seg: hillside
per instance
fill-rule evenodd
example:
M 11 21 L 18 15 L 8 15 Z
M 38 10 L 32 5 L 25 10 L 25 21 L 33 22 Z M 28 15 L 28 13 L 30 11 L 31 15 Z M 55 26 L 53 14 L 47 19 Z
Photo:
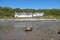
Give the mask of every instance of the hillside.
M 41 18 L 52 18 L 56 19 L 56 18 L 60 19 L 60 9 L 37 9 L 39 10 L 33 9 L 26 9 L 14 8 L 15 9 L 8 7 L 0 7 L 0 19 L 3 18 L 11 18 L 9 19 L 14 18 L 16 18 L 14 16 L 15 12 L 22 13 L 23 12 L 28 13 L 33 12 L 31 13 L 38 12 L 44 12 L 44 16 Z M 36 18 L 37 18 L 37 17 L 36 16 Z M 39 16 L 39 18 L 40 18 L 40 17 Z

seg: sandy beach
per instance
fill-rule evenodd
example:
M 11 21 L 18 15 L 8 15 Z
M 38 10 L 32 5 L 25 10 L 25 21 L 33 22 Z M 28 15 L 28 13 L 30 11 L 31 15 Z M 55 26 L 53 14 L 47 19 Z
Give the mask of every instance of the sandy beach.
M 41 19 L 41 20 L 40 19 L 39 20 L 38 19 L 33 19 L 33 21 L 31 21 L 32 19 L 29 20 L 29 19 L 27 21 L 20 21 L 20 19 L 17 20 L 16 19 L 13 20 L 11 19 L 6 20 L 4 19 L 4 20 L 0 20 L 0 26 L 5 27 L 5 26 L 8 26 L 8 27 L 16 27 L 13 30 L 11 29 L 7 33 L 5 30 L 3 31 L 2 32 L 0 31 L 2 34 L 0 34 L 0 40 L 60 40 L 60 35 L 59 34 L 57 34 L 57 31 L 59 31 L 60 30 L 60 20 L 56 20 L 54 19 L 54 20 L 43 20 Z M 30 32 L 26 32 L 24 30 L 25 27 L 29 27 L 29 26 L 32 26 L 33 27 L 33 31 Z M 21 20 L 23 20 L 22 18 Z M 6 33 L 4 33 L 5 31 Z M 26 20 L 26 19 L 23 19 Z M 10 21 L 7 21 L 10 20 Z M 4 20 L 5 20 L 5 21 Z M 3 33 L 2 32 L 3 32 Z

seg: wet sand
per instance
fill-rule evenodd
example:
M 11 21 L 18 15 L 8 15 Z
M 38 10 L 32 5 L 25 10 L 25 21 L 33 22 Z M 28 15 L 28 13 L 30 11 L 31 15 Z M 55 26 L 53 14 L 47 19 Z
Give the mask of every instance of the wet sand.
M 9 25 L 8 27 L 11 26 L 15 27 L 13 31 L 12 29 L 11 31 L 4 34 L 1 34 L 0 36 L 0 40 L 60 40 L 60 34 L 57 34 L 57 33 L 60 29 L 60 20 L 40 20 L 30 21 L 32 20 L 28 21 L 15 21 L 11 20 L 13 21 L 0 21 L 0 25 L 2 26 L 3 24 L 4 26 Z M 33 31 L 30 32 L 26 32 L 24 31 L 25 27 L 28 27 L 31 26 L 33 27 Z

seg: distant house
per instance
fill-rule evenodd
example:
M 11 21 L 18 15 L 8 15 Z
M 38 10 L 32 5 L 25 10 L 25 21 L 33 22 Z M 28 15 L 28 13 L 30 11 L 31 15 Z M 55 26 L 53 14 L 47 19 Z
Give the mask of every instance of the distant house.
M 43 16 L 45 14 L 43 12 L 37 13 L 39 12 L 36 12 L 32 15 L 36 17 L 37 16 Z
M 15 11 L 15 17 L 23 18 L 24 17 L 32 17 L 43 16 L 45 14 L 43 12 L 37 13 L 39 12 L 31 13 L 16 13 Z

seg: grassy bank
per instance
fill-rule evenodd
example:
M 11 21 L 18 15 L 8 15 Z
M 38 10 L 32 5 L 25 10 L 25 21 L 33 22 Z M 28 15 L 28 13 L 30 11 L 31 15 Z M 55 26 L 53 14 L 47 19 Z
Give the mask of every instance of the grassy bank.
M 0 19 L 60 19 L 60 16 L 54 16 L 48 15 L 50 16 L 45 15 L 47 16 L 44 16 L 40 17 L 42 16 L 36 17 L 35 17 L 27 18 L 29 17 L 25 18 L 21 18 L 15 17 L 17 18 L 13 17 L 0 17 Z
M 51 19 L 60 19 L 60 9 L 37 9 L 39 10 L 31 9 L 25 9 L 15 8 L 15 9 L 8 7 L 0 7 L 0 19 L 15 19 L 14 14 L 15 16 L 15 12 L 19 13 L 23 13 L 23 12 L 27 13 L 31 13 L 34 14 L 36 12 L 40 13 L 41 12 L 45 13 L 44 14 L 44 16 L 41 18 Z M 34 18 L 39 19 L 42 17 L 31 17 Z M 15 18 L 18 19 L 23 19 L 21 18 Z M 24 19 L 28 19 L 30 18 L 26 18 Z

